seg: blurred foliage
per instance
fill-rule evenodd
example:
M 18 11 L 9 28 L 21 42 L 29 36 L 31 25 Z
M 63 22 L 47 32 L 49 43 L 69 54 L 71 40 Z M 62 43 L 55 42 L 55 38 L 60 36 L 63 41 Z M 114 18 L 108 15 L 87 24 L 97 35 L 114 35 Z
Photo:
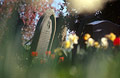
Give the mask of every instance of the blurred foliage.
M 110 48 L 112 47 L 105 49 L 97 49 L 93 47 L 89 47 L 86 49 L 84 49 L 80 48 L 80 45 L 77 49 L 77 56 L 76 56 L 74 64 L 70 61 L 72 60 L 70 59 L 64 55 L 60 56 L 57 56 L 55 53 L 55 58 L 53 59 L 52 60 L 51 55 L 46 57 L 47 58 L 38 59 L 38 57 L 34 57 L 31 59 L 30 60 L 31 54 L 22 47 L 22 45 L 19 45 L 21 42 L 20 36 L 21 38 L 20 29 L 22 25 L 23 25 L 20 19 L 16 18 L 17 16 L 18 18 L 18 14 L 16 10 L 11 11 L 13 12 L 10 18 L 5 18 L 0 21 L 0 78 L 120 78 L 120 47 Z M 53 49 L 59 47 L 64 40 L 61 39 L 62 31 L 64 28 L 62 25 L 65 23 L 63 19 L 65 18 L 63 17 L 59 17 L 61 18 L 57 19 L 57 30 L 56 37 L 55 37 Z M 17 21 L 19 21 L 19 23 L 17 26 Z M 69 24 L 69 25 L 73 25 L 74 23 L 72 20 L 73 24 Z M 62 57 L 62 62 L 61 59 L 59 57 Z M 78 26 L 80 25 L 78 24 L 77 24 Z M 31 60 L 32 62 L 32 63 L 30 62 Z M 64 56 L 64 61 L 63 59 Z M 62 22 L 61 20 L 62 18 Z M 16 37 L 16 41 L 15 39 Z

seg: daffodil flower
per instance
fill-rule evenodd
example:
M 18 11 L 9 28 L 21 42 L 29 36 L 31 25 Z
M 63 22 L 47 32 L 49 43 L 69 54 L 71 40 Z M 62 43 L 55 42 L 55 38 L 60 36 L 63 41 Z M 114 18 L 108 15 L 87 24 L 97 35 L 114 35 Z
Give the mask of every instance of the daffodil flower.
M 90 34 L 86 33 L 83 38 L 85 39 L 83 40 L 87 40 L 92 36 Z
M 113 33 L 111 33 L 108 35 L 105 36 L 112 41 L 114 41 L 116 39 L 116 35 Z
M 78 41 L 79 37 L 75 34 L 70 34 L 69 37 L 69 41 L 70 39 L 71 43 L 76 44 L 78 44 Z
M 94 42 L 95 42 L 93 38 L 89 38 L 88 41 L 86 41 L 87 46 L 94 46 Z
M 100 48 L 100 46 L 99 42 L 95 41 L 97 42 L 94 42 L 95 49 L 96 48 Z
M 107 48 L 109 44 L 108 41 L 106 37 L 102 37 L 104 38 L 101 38 L 101 45 L 103 48 Z
M 70 48 L 71 44 L 70 40 L 66 40 L 68 41 L 65 41 L 65 45 L 63 46 L 67 49 Z

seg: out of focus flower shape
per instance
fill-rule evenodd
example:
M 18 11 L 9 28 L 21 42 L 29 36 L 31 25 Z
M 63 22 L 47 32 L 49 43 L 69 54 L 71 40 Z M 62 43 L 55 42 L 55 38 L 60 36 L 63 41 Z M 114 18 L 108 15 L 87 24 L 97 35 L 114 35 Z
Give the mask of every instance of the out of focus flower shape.
M 104 48 L 108 48 L 109 43 L 108 42 L 107 38 L 106 37 L 102 37 L 104 38 L 101 38 L 101 46 Z
M 116 39 L 116 35 L 113 33 L 111 33 L 108 35 L 105 36 L 112 41 L 114 41 Z
M 51 51 L 47 51 L 45 52 L 46 56 L 47 56 L 51 55 Z
M 64 61 L 64 57 L 59 57 L 60 62 L 63 62 Z
M 95 42 L 93 38 L 89 38 L 85 43 L 88 45 L 86 46 L 94 46 L 94 42 Z
M 56 53 L 60 56 L 62 56 L 63 55 L 62 51 L 63 52 L 61 48 L 57 48 L 53 51 Z
M 69 41 L 70 39 L 71 43 L 76 44 L 78 44 L 78 41 L 79 37 L 75 34 L 70 34 L 69 37 Z
M 30 55 L 34 56 L 38 56 L 38 52 L 32 52 L 32 54 Z
M 74 48 L 70 46 L 72 45 L 71 44 L 70 40 L 67 40 L 65 43 L 64 47 L 67 49 L 68 48 Z
M 120 46 L 120 37 L 119 37 L 115 39 L 113 43 L 114 46 Z
M 73 46 L 74 44 L 78 44 L 78 41 L 79 37 L 75 34 L 71 34 L 68 36 L 68 40 L 66 42 L 65 40 L 64 48 L 67 49 L 73 49 L 74 47 Z
M 86 33 L 83 38 L 85 39 L 83 40 L 87 40 L 92 36 L 90 34 Z
M 55 59 L 55 54 L 51 54 L 51 58 L 54 59 Z
M 94 46 L 97 48 L 100 48 L 100 46 L 99 42 L 95 41 L 97 42 L 94 42 Z

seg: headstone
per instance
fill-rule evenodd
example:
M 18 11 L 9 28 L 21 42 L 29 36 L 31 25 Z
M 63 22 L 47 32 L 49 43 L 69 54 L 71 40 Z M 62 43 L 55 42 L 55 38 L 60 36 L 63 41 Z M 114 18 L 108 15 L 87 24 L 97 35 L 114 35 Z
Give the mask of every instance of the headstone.
M 51 9 L 47 10 L 42 18 L 42 19 L 39 20 L 35 33 L 35 35 L 33 39 L 31 50 L 31 51 L 35 51 L 38 52 L 38 56 L 42 54 L 44 56 L 45 56 L 45 52 L 48 50 L 51 50 L 53 40 L 55 35 L 56 29 L 56 19 L 54 13 L 55 12 Z

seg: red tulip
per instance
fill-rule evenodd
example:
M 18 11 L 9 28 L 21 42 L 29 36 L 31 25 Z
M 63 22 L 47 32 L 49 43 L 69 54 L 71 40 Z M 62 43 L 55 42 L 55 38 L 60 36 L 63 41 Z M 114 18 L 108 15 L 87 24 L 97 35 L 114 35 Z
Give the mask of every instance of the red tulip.
M 63 62 L 64 61 L 64 57 L 59 57 L 59 60 Z
M 30 55 L 34 56 L 38 56 L 38 52 L 32 52 L 32 54 Z
M 115 39 L 113 43 L 114 46 L 120 46 L 120 37 L 119 37 Z
M 46 51 L 45 55 L 46 54 L 47 55 L 51 55 L 51 51 Z

